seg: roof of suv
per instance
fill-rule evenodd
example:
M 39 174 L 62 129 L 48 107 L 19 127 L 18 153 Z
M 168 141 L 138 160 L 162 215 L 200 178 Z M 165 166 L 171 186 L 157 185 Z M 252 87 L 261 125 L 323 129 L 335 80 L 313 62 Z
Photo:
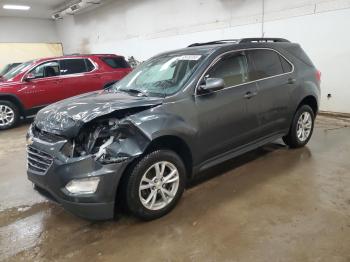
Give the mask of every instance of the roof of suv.
M 241 39 L 230 39 L 218 40 L 209 42 L 199 43 L 194 43 L 188 46 L 188 47 L 203 46 L 213 45 L 232 44 L 237 44 L 256 43 L 290 43 L 290 41 L 286 39 L 280 38 L 243 38 Z
M 288 40 L 281 38 L 243 38 L 241 39 L 229 39 L 212 41 L 208 42 L 198 43 L 194 43 L 185 48 L 170 51 L 159 54 L 161 55 L 184 54 L 193 54 L 194 50 L 196 54 L 205 55 L 211 53 L 220 49 L 225 49 L 230 46 L 238 48 L 243 47 L 249 48 L 260 47 L 278 47 L 296 45 Z
M 124 56 L 113 54 L 70 54 L 72 55 L 67 55 L 54 57 L 50 57 L 42 58 L 34 60 L 36 62 L 43 62 L 48 60 L 57 59 L 62 59 L 79 58 L 83 58 L 100 57 L 104 57 L 108 56 L 113 57 L 122 57 Z

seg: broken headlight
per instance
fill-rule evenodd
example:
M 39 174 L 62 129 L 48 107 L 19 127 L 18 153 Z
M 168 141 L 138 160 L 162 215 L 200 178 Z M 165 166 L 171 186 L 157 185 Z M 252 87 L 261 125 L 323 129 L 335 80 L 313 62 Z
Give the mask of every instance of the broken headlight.
M 125 157 L 119 157 L 109 154 L 108 147 L 115 143 L 118 143 L 121 138 L 123 138 L 123 135 L 118 124 L 119 123 L 117 119 L 107 119 L 93 122 L 84 127 L 78 136 L 74 141 L 68 143 L 62 148 L 62 152 L 67 156 L 73 157 L 77 157 L 91 155 L 95 160 L 100 162 L 104 164 L 111 163 L 119 162 L 125 159 Z
M 74 139 L 71 143 L 70 141 L 66 143 L 64 143 L 66 144 L 62 147 L 61 152 L 62 153 L 67 157 L 70 157 L 68 158 L 74 157 L 75 143 Z

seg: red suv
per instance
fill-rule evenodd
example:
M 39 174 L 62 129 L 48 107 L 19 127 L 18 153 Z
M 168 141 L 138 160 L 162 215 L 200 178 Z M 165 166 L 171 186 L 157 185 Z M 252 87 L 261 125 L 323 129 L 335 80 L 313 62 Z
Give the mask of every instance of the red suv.
M 76 55 L 42 59 L 26 62 L 11 70 L 0 78 L 0 130 L 14 127 L 20 118 L 25 118 L 33 115 L 40 109 L 47 105 L 63 99 L 84 93 L 103 89 L 123 78 L 126 75 L 132 70 L 129 64 L 125 61 L 124 57 L 110 54 L 102 55 Z

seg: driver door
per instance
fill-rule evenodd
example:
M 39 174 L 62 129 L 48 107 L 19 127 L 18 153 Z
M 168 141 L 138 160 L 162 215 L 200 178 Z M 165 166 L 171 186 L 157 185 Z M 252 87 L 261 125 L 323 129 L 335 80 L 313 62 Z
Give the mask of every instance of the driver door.
M 60 90 L 60 84 L 61 82 L 59 78 L 60 72 L 59 65 L 57 61 L 50 61 L 44 63 L 37 66 L 28 73 L 27 76 L 30 75 L 31 79 L 24 82 L 23 94 L 25 94 L 26 104 L 29 105 L 29 108 L 36 108 L 42 107 L 57 101 L 61 99 Z
M 223 78 L 226 88 L 208 93 L 196 94 L 195 101 L 199 120 L 200 130 L 199 148 L 203 148 L 203 144 L 206 144 L 201 161 L 213 160 L 217 157 L 223 154 L 228 153 L 254 140 L 254 134 L 259 125 L 257 117 L 253 110 L 248 106 L 247 101 L 254 99 L 248 94 L 257 94 L 257 86 L 255 82 L 249 84 L 249 72 L 247 58 L 243 52 L 233 52 L 218 58 L 214 65 L 210 67 L 204 75 L 203 82 L 207 78 Z

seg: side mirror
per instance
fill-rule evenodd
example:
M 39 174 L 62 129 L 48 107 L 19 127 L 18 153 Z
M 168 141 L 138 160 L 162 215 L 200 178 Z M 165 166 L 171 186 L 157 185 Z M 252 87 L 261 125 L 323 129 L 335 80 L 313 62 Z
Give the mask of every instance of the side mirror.
M 205 80 L 205 84 L 199 85 L 200 91 L 206 92 L 210 92 L 217 91 L 224 88 L 225 86 L 224 80 L 221 78 L 208 78 Z
M 30 73 L 29 73 L 25 76 L 24 81 L 29 82 L 34 79 L 36 78 L 34 74 Z

